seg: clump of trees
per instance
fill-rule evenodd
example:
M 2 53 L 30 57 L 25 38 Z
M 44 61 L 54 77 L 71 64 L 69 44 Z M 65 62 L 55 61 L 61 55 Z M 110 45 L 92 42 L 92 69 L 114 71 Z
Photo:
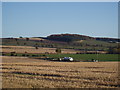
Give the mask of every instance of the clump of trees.
M 34 45 L 35 49 L 38 49 L 39 45 L 37 43 Z
M 26 41 L 29 41 L 29 38 L 26 38 Z
M 60 54 L 61 52 L 61 48 L 56 48 L 56 53 Z
M 109 47 L 108 52 L 110 54 L 120 54 L 120 48 L 115 48 Z
M 23 38 L 21 35 L 19 38 Z
M 16 56 L 17 55 L 16 52 L 12 52 L 11 51 L 10 56 Z
M 58 34 L 54 35 L 51 35 L 47 37 L 47 39 L 52 40 L 58 41 L 69 42 L 81 40 L 94 39 L 94 38 L 87 36 L 75 34 Z

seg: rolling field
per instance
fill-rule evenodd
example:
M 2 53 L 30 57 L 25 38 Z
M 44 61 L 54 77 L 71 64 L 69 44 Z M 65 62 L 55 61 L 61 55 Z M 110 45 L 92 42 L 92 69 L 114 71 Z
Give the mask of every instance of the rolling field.
M 86 48 L 90 50 L 92 49 L 92 50 L 96 49 L 97 50 L 106 50 L 110 47 L 116 47 L 119 45 L 116 43 L 109 43 L 108 41 L 104 42 L 106 41 L 94 40 L 96 39 L 88 40 L 90 39 L 82 40 L 77 40 L 79 41 L 73 40 L 73 42 L 69 43 L 61 41 L 45 39 L 36 37 L 37 38 L 30 38 L 29 36 L 29 40 L 26 40 L 26 38 L 3 38 L 2 41 L 2 45 L 22 46 L 33 46 L 37 44 L 38 45 L 41 47 L 45 47 L 47 48 L 51 47 L 53 48 L 60 47 L 65 49 L 66 48 L 71 49 L 69 48 L 74 49 L 72 48 L 77 49 L 84 49 Z
M 56 62 L 39 59 L 35 59 L 24 57 L 17 57 L 11 56 L 13 57 L 7 56 L 1 56 L 2 60 L 2 67 L 1 65 L 2 71 L 2 84 L 3 88 L 116 88 L 120 86 L 118 83 L 118 62 Z
M 56 48 L 44 48 L 40 47 L 37 49 L 34 48 L 36 47 L 28 46 L 9 46 L 1 45 L 0 47 L 2 50 L 2 52 L 9 52 L 7 53 L 11 52 L 22 53 L 28 52 L 29 53 L 43 53 L 47 52 L 52 53 L 57 53 L 55 52 Z M 77 51 L 78 50 L 70 49 L 62 49 L 62 53 L 76 53 Z
M 120 61 L 118 57 L 119 54 L 48 54 L 47 56 L 52 58 L 65 57 L 74 57 L 72 58 L 76 61 L 88 61 L 86 60 L 91 61 L 93 59 L 101 61 Z
M 35 49 L 35 47 L 27 46 L 8 46 L 2 45 L 4 46 L 0 46 L 0 47 L 2 50 L 2 52 L 8 53 L 10 54 L 7 54 L 9 57 L 11 52 L 15 52 L 18 56 L 22 56 L 23 53 L 24 55 L 26 51 L 29 56 L 36 55 L 40 56 L 41 57 L 43 55 L 45 55 L 51 58 L 67 57 L 73 57 L 75 61 L 84 61 L 88 60 L 89 61 L 93 59 L 96 59 L 100 61 L 120 61 L 118 57 L 118 54 L 97 54 L 99 55 L 95 54 L 76 54 L 76 52 L 80 52 L 78 50 L 70 49 L 62 49 L 62 54 L 56 54 L 55 50 L 57 49 L 55 48 L 41 48 Z M 50 54 L 45 54 L 46 52 Z

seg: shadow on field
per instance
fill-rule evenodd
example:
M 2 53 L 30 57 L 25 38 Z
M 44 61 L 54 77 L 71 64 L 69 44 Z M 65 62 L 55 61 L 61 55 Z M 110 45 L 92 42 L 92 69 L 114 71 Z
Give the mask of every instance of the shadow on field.
M 25 72 L 10 72 L 14 74 L 18 74 L 29 75 L 35 75 L 46 76 L 59 77 L 64 77 L 62 75 L 54 74 L 41 74 L 37 73 Z

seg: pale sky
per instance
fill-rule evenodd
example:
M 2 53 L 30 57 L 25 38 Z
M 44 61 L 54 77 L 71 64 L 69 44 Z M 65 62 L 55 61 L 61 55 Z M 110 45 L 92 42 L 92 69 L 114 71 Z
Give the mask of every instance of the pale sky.
M 45 36 L 43 37 L 53 34 L 57 34 L 66 33 L 79 34 L 91 36 L 96 37 L 94 36 L 101 37 L 118 37 L 118 3 L 116 2 L 3 2 L 2 5 L 2 30 L 3 32 L 2 33 L 3 37 L 17 37 L 21 36 L 26 37 L 38 37 Z

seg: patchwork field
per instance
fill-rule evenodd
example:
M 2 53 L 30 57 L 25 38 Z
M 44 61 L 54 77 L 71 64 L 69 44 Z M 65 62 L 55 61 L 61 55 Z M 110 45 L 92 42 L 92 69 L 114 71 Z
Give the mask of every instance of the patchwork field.
M 36 47 L 28 46 L 9 46 L 1 45 L 0 47 L 2 50 L 2 52 L 9 52 L 7 53 L 11 52 L 22 53 L 28 52 L 29 53 L 46 53 L 44 52 L 53 53 L 57 53 L 55 52 L 56 48 L 44 48 L 40 47 L 37 49 L 34 48 Z M 62 49 L 62 53 L 76 53 L 77 51 L 78 50 L 68 49 Z
M 118 62 L 56 62 L 39 59 L 35 59 L 24 57 L 5 56 L 1 56 L 2 60 L 2 67 L 1 65 L 2 71 L 2 84 L 3 88 L 115 88 L 120 87 L 120 86 L 118 83 Z
M 34 48 L 36 47 L 28 46 L 8 46 L 2 45 L 4 46 L 0 46 L 0 48 L 3 50 L 0 52 L 6 53 L 8 53 L 4 55 L 9 56 L 11 55 L 11 52 L 16 52 L 14 53 L 18 56 L 23 56 L 27 55 L 32 56 L 37 55 L 37 57 L 40 57 L 44 55 L 51 58 L 58 58 L 62 57 L 60 58 L 67 57 L 73 57 L 74 59 L 74 61 L 88 61 L 86 60 L 91 61 L 93 59 L 101 61 L 120 61 L 118 57 L 118 54 L 77 54 L 75 53 L 80 52 L 79 50 L 69 49 L 64 49 L 60 50 L 63 52 L 61 54 L 57 54 L 56 52 L 56 48 L 44 48 L 40 47 L 37 49 Z

